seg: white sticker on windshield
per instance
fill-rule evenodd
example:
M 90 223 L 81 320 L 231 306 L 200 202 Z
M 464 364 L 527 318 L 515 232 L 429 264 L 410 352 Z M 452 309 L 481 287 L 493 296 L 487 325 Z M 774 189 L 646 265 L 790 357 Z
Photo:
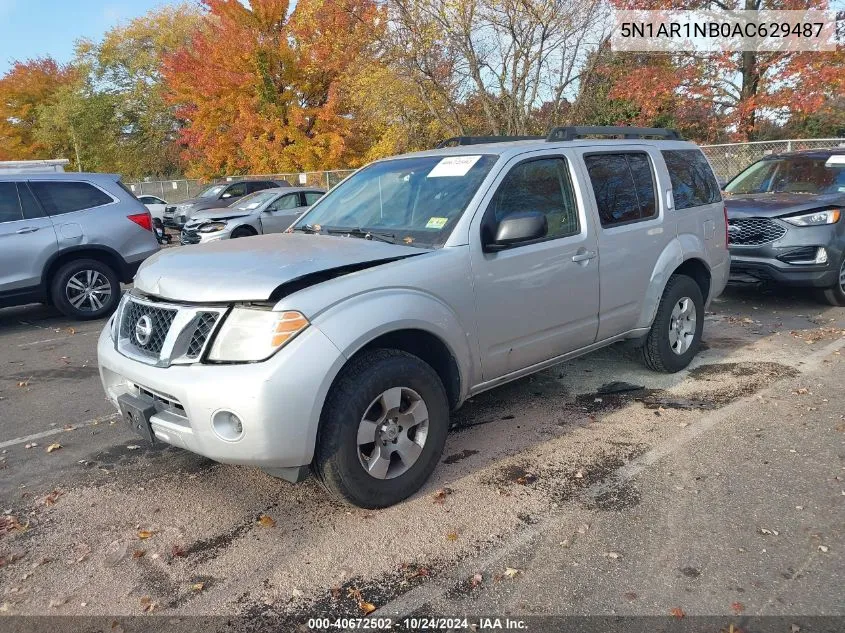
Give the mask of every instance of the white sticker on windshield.
M 445 177 L 461 177 L 465 175 L 481 157 L 480 155 L 474 155 L 470 156 L 455 156 L 443 158 L 428 174 L 426 178 Z
M 838 165 L 845 165 L 845 154 L 835 154 L 830 156 L 827 160 L 825 164 L 826 167 L 832 167 Z
M 260 203 L 258 202 L 254 202 L 249 204 L 246 206 L 246 209 L 251 210 L 256 208 L 260 206 Z

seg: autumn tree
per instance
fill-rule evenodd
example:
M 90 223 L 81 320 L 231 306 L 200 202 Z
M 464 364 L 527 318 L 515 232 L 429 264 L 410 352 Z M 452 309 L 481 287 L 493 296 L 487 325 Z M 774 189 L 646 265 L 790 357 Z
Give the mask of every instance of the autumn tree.
M 635 103 L 640 110 L 631 122 L 643 124 L 668 116 L 680 122 L 696 121 L 696 140 L 716 140 L 727 132 L 733 140 L 755 140 L 762 129 L 771 129 L 771 122 L 789 123 L 816 116 L 841 103 L 838 99 L 845 91 L 845 51 L 841 49 L 829 52 L 767 52 L 749 51 L 712 54 L 689 53 L 679 54 L 656 53 L 637 55 L 618 53 L 624 64 L 606 67 L 615 82 L 609 97 Z M 785 10 L 828 9 L 828 0 L 617 0 L 617 7 L 632 9 L 666 9 Z
M 162 58 L 188 43 L 202 23 L 202 13 L 193 4 L 162 7 L 109 30 L 101 41 L 81 40 L 77 45 L 76 65 L 88 79 L 96 102 L 91 103 L 98 113 L 110 116 L 108 123 L 110 140 L 117 144 L 119 150 L 113 153 L 113 160 L 108 166 L 110 170 L 135 176 L 168 176 L 181 172 L 180 158 L 176 142 L 179 132 L 179 124 L 173 107 L 165 98 L 166 90 L 161 73 Z M 102 107 L 109 102 L 110 108 Z
M 76 81 L 77 75 L 73 68 L 61 65 L 50 57 L 24 61 L 16 61 L 12 67 L 0 80 L 0 160 L 13 160 L 55 158 L 37 137 L 36 132 L 38 124 L 38 107 L 49 100 L 56 92 Z
M 236 0 L 203 0 L 208 13 L 206 27 L 193 37 L 190 44 L 165 59 L 164 71 L 171 97 L 185 126 L 180 137 L 191 174 L 204 176 L 243 172 L 269 173 L 345 166 L 356 159 L 350 141 L 354 126 L 343 89 L 354 63 L 369 57 L 376 37 L 381 9 L 374 0 L 300 0 L 291 14 L 287 0 L 254 0 L 247 6 Z

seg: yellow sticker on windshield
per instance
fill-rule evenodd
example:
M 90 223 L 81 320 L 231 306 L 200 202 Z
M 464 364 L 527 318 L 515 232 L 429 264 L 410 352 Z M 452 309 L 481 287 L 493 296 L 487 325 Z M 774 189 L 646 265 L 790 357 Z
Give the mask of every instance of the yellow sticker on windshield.
M 431 217 L 428 221 L 424 228 L 440 229 L 444 227 L 448 221 L 448 218 L 440 217 Z

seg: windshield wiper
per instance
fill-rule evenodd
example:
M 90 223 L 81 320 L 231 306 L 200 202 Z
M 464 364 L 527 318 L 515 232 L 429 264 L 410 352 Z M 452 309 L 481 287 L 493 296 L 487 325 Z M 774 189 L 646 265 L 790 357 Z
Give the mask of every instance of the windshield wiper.
M 310 224 L 306 224 L 294 227 L 292 231 L 298 231 L 310 234 L 314 234 L 319 233 L 319 230 L 314 226 Z
M 327 228 L 326 232 L 330 234 L 342 234 L 365 239 L 374 239 L 391 244 L 395 244 L 395 234 L 391 233 L 385 233 L 357 227 L 349 227 L 347 228 Z

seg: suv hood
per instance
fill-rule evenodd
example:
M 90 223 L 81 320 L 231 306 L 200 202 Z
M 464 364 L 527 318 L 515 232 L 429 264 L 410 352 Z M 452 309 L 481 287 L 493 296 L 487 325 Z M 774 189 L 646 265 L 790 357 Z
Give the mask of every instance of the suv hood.
M 256 236 L 248 239 L 219 241 L 182 248 L 161 250 L 142 264 L 134 280 L 135 288 L 145 293 L 166 299 L 187 302 L 267 301 L 279 286 L 315 273 L 351 267 L 356 270 L 394 260 L 426 253 L 424 249 L 357 238 L 325 235 L 293 233 Z
M 839 194 L 823 194 L 769 193 L 767 194 L 748 194 L 736 195 L 724 194 L 724 199 L 730 219 L 750 217 L 762 217 L 771 218 L 796 214 L 804 211 L 808 212 L 833 205 L 845 205 L 845 195 Z

